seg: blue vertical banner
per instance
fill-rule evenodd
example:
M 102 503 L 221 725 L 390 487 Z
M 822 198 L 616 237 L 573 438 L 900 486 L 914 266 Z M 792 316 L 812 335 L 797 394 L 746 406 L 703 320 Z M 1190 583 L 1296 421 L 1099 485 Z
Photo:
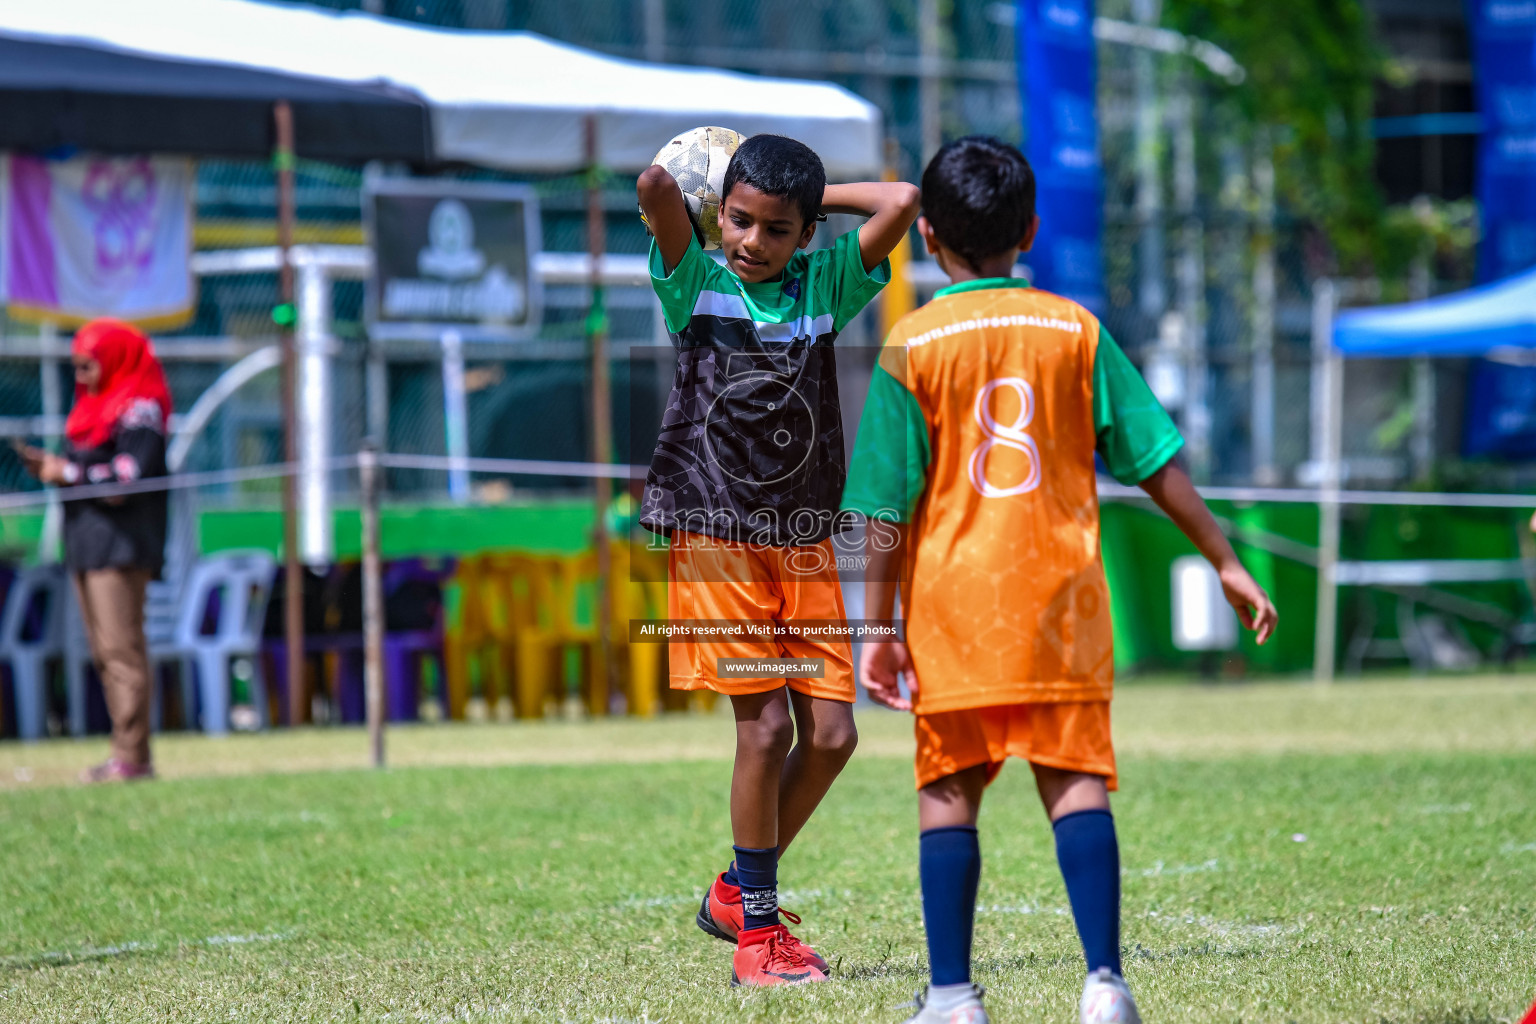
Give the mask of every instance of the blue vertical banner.
M 1098 315 L 1106 307 L 1102 265 L 1103 192 L 1096 102 L 1096 47 L 1093 32 L 1094 0 L 1019 0 L 1019 36 L 1017 50 L 1022 64 L 1019 75 L 1025 118 L 1026 154 L 1036 174 L 1041 227 L 1032 251 L 1025 256 L 1038 286 L 1077 301 Z
M 1502 278 L 1536 264 L 1536 0 L 1469 0 L 1469 26 L 1473 43 L 1476 93 L 1485 128 L 1479 143 L 1476 190 L 1481 212 L 1482 235 L 1478 255 L 1478 281 L 1485 282 Z
M 1467 11 L 1473 51 L 1476 97 L 1485 127 L 1478 146 L 1476 192 L 1479 205 L 1482 237 L 1479 243 L 1477 277 L 1480 282 L 1497 280 L 1536 265 L 1536 0 L 1468 0 Z M 1466 454 L 1527 458 L 1536 452 L 1536 368 L 1508 366 L 1478 360 L 1471 368 L 1463 449 Z

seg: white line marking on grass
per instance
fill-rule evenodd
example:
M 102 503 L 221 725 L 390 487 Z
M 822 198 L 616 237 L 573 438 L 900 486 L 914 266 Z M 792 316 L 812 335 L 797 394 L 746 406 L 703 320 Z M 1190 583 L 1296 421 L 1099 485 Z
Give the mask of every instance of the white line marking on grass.
M 1122 869 L 1122 874 L 1127 876 L 1137 874 L 1146 878 L 1169 876 L 1176 876 L 1215 871 L 1221 871 L 1218 858 L 1213 858 L 1200 864 L 1190 864 L 1166 866 L 1163 861 L 1156 861 L 1152 867 L 1136 872 L 1132 869 Z
M 697 902 L 701 899 L 701 895 L 679 895 L 648 897 L 627 897 L 613 908 L 619 910 L 678 906 Z
M 230 945 L 237 945 L 284 941 L 292 936 L 286 933 L 269 933 L 265 934 L 231 935 L 211 936 L 204 939 L 202 943 L 209 946 Z
M 1420 808 L 1419 813 L 1425 815 L 1454 814 L 1470 813 L 1473 809 L 1473 805 L 1470 801 L 1454 804 L 1430 804 Z
M 1071 913 L 1068 907 L 1046 907 L 1025 903 L 1005 904 L 977 905 L 977 913 L 1010 914 L 1024 915 L 1049 914 L 1065 916 Z
M 635 896 L 625 898 L 612 908 L 618 910 L 671 907 L 698 903 L 704 894 L 700 892 L 691 894 L 678 894 L 647 897 Z M 787 889 L 778 891 L 780 905 L 815 902 L 827 898 L 848 898 L 852 896 L 852 890 L 812 889 Z
M 163 947 L 160 943 L 131 941 L 124 943 L 102 946 L 86 946 L 71 950 L 46 951 L 36 954 L 13 954 L 0 957 L 0 966 L 23 966 L 40 962 L 68 962 L 78 960 L 99 959 L 139 952 L 153 952 Z M 170 944 L 172 948 L 180 945 L 213 947 L 283 941 L 292 937 L 289 933 L 255 933 L 244 935 L 220 935 Z
M 1524 844 L 1507 843 L 1500 850 L 1505 853 L 1515 853 L 1536 852 L 1536 842 Z
M 1197 926 L 1219 936 L 1244 936 L 1268 938 L 1276 938 L 1301 931 L 1300 925 L 1264 924 L 1254 924 L 1226 921 L 1207 916 L 1164 914 L 1149 910 L 1143 917 L 1170 924 L 1180 924 Z

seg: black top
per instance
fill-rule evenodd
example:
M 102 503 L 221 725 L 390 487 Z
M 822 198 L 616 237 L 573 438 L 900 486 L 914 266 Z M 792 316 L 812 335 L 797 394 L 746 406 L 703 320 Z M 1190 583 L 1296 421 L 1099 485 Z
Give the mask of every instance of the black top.
M 167 527 L 167 491 L 160 491 L 129 495 L 116 499 L 92 499 L 70 500 L 64 489 L 64 565 L 72 572 L 110 568 L 145 568 L 158 576 L 163 566 Z M 65 455 L 77 468 L 75 483 L 84 485 L 123 482 L 167 475 L 164 423 L 159 404 L 147 399 L 136 402 L 120 418 L 110 439 L 100 446 L 81 451 L 66 443 Z
M 695 239 L 670 275 L 654 241 L 650 261 L 651 277 L 679 356 L 641 504 L 640 523 L 657 534 L 676 530 L 757 545 L 779 547 L 816 545 L 851 526 L 853 515 L 838 515 L 846 471 L 834 344 L 840 332 L 888 281 L 888 264 L 866 272 L 856 232 L 847 232 L 828 249 L 794 253 L 778 280 L 748 283 L 705 255 Z

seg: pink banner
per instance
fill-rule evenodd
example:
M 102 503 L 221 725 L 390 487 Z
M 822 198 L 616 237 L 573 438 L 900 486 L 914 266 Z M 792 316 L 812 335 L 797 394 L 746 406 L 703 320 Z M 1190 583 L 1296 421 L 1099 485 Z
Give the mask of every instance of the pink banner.
M 4 222 L 5 301 L 12 317 L 70 323 L 105 315 L 160 328 L 185 321 L 192 313 L 196 295 L 190 270 L 192 166 L 187 160 L 173 158 L 84 156 L 61 162 L 19 155 L 9 157 Z

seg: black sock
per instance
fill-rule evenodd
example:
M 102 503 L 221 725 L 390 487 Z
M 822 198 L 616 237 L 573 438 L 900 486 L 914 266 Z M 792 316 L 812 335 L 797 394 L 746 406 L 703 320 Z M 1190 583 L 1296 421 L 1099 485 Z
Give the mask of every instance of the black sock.
M 933 985 L 951 985 L 969 982 L 974 913 L 981 863 L 977 828 L 970 826 L 954 826 L 931 829 L 920 833 L 920 876 L 924 918 Z
M 759 849 L 747 849 L 735 846 L 736 872 L 741 887 L 743 904 L 744 930 L 772 926 L 780 924 L 776 872 L 778 854 L 777 848 Z
M 1106 810 L 1086 810 L 1065 815 L 1053 824 L 1058 860 L 1090 973 L 1104 967 L 1121 974 L 1119 941 L 1120 889 L 1120 869 L 1117 839 L 1112 815 Z

